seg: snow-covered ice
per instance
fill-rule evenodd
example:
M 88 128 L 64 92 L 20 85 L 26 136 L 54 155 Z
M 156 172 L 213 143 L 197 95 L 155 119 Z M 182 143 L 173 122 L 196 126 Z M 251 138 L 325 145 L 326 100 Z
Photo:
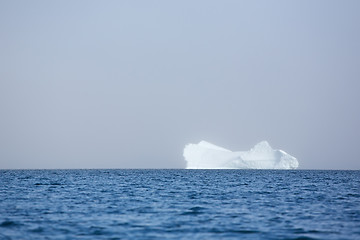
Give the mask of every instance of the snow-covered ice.
M 296 169 L 299 165 L 298 160 L 294 157 L 281 150 L 273 149 L 272 148 L 267 141 L 263 141 L 257 144 L 251 149 L 248 151 L 238 151 L 234 152 L 207 142 L 202 140 L 199 144 L 187 144 L 184 149 L 183 155 L 187 163 L 187 169 Z

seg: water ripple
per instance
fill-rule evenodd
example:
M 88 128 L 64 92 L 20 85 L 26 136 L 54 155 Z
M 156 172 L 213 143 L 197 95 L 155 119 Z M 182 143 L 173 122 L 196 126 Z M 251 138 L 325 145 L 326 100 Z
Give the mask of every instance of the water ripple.
M 0 239 L 184 239 L 360 239 L 360 175 L 360 171 L 308 171 L 298 170 L 294 171 L 240 170 L 0 170 Z

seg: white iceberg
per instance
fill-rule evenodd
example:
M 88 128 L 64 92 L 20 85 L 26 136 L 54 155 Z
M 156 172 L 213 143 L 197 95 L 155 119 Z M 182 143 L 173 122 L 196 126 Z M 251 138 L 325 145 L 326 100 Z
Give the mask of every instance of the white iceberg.
M 267 141 L 263 141 L 257 144 L 251 149 L 248 151 L 238 151 L 234 152 L 207 142 L 202 140 L 199 144 L 189 144 L 185 146 L 183 155 L 187 163 L 186 169 L 296 169 L 299 165 L 299 164 L 296 158 L 281 150 L 276 149 L 272 149 Z

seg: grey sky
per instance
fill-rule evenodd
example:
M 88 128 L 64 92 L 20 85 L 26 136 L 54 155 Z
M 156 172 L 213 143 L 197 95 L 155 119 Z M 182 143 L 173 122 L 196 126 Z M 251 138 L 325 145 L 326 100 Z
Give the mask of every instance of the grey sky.
M 2 1 L 0 8 L 0 168 L 181 168 L 185 166 L 182 151 L 185 144 L 205 140 L 232 150 L 247 150 L 261 140 L 267 140 L 275 148 L 280 148 L 297 157 L 303 169 L 360 169 L 360 105 L 360 1 L 109 1 Z

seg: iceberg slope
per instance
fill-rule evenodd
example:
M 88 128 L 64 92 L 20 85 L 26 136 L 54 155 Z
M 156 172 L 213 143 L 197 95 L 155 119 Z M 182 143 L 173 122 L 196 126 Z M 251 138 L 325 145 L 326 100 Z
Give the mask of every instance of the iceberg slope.
M 281 150 L 276 149 L 272 149 L 267 141 L 263 141 L 257 144 L 251 149 L 248 151 L 240 151 L 234 152 L 207 142 L 206 141 L 202 141 L 197 144 L 187 144 L 184 149 L 183 155 L 187 163 L 187 169 L 296 169 L 299 165 L 298 160 L 294 157 Z

